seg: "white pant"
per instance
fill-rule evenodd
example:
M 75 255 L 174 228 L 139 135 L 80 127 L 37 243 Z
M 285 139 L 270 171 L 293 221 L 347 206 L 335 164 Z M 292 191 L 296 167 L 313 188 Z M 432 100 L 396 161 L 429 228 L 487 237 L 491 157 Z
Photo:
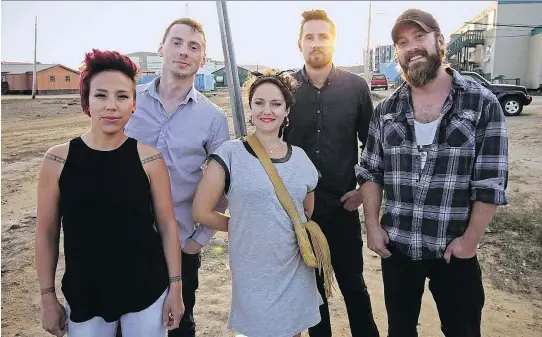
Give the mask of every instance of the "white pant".
M 163 306 L 168 290 L 166 290 L 157 301 L 147 308 L 139 312 L 125 314 L 120 319 L 120 323 L 122 327 L 122 333 L 123 337 L 166 337 L 166 329 L 163 325 L 162 318 Z M 75 323 L 68 319 L 68 328 L 67 337 L 115 337 L 117 326 L 119 321 L 109 323 L 100 317 L 95 317 L 87 321 L 79 323 Z M 70 312 L 69 306 L 66 300 L 65 304 L 66 312 L 69 318 Z

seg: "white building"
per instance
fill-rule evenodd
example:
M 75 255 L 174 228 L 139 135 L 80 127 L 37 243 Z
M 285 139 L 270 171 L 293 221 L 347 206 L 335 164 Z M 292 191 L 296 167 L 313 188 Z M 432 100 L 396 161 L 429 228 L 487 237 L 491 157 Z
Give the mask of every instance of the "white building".
M 499 0 L 465 24 L 450 36 L 450 41 L 447 47 L 447 54 L 449 62 L 458 70 L 476 71 L 491 81 L 496 79 L 507 83 L 524 85 L 529 89 L 538 89 L 542 84 L 542 1 L 506 0 Z
M 217 70 L 225 66 L 225 62 L 224 61 L 220 61 L 214 60 L 211 58 L 206 58 L 206 61 L 204 65 L 198 72 L 198 73 L 211 74 Z
M 161 74 L 162 64 L 162 59 L 157 53 L 149 52 L 135 52 L 127 55 L 130 59 L 140 67 L 140 71 L 143 73 L 159 75 Z

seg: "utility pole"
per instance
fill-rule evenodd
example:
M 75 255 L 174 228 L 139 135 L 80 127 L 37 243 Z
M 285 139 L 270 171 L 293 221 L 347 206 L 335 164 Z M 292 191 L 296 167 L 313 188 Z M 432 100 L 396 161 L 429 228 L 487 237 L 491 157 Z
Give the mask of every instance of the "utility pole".
M 36 60 L 37 54 L 37 50 L 36 52 L 37 46 L 37 15 L 35 18 L 35 30 L 34 49 L 34 59 L 33 76 L 32 95 L 32 99 L 35 99 L 36 95 L 37 87 L 37 58 Z
M 186 17 L 189 17 L 189 4 L 190 3 L 186 2 Z
M 242 99 L 240 83 L 233 45 L 233 44 L 227 11 L 226 1 L 216 1 L 218 15 L 221 35 L 222 44 L 225 62 L 225 66 L 228 84 L 235 133 L 237 138 L 239 138 L 247 135 Z
M 372 1 L 369 1 L 368 25 L 367 41 L 367 45 L 365 53 L 364 61 L 364 73 L 366 81 L 369 81 L 369 72 L 370 52 L 370 41 L 371 21 L 371 11 Z

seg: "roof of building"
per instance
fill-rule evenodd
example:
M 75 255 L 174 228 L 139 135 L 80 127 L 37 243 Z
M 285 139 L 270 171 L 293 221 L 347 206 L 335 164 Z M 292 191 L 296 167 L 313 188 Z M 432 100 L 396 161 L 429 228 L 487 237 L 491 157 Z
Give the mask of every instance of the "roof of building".
M 1 73 L 20 74 L 31 73 L 34 69 L 34 63 L 12 62 L 1 62 Z M 74 70 L 70 68 L 60 64 L 46 64 L 36 63 L 36 72 L 40 72 L 54 67 L 59 66 L 65 69 L 75 73 L 79 74 L 79 71 Z
M 256 65 L 239 65 L 239 67 L 241 67 L 252 72 L 257 71 L 262 71 L 266 69 L 271 69 L 271 68 L 265 65 L 258 64 Z
M 242 68 L 247 70 L 248 71 L 252 72 L 257 71 L 262 71 L 266 69 L 270 69 L 271 68 L 264 65 L 238 65 L 237 64 L 238 68 Z M 213 73 L 223 69 L 226 67 L 224 66 L 219 67 L 221 68 L 216 69 Z
M 136 57 L 153 56 L 158 56 L 158 54 L 154 52 L 147 52 L 141 51 L 143 52 L 136 52 L 128 54 L 125 55 L 127 56 L 132 57 Z
M 224 68 L 224 66 L 206 63 L 203 67 L 198 70 L 198 73 L 201 73 L 210 74 L 222 68 Z
M 458 29 L 454 31 L 451 35 L 456 35 L 461 34 L 463 29 L 473 23 L 481 21 L 489 12 L 496 9 L 498 4 L 496 0 L 494 3 L 493 3 L 485 9 L 470 20 L 461 25 Z
M 350 72 L 355 74 L 359 74 L 364 72 L 364 66 L 362 65 L 355 65 L 353 66 L 337 66 L 337 68 Z

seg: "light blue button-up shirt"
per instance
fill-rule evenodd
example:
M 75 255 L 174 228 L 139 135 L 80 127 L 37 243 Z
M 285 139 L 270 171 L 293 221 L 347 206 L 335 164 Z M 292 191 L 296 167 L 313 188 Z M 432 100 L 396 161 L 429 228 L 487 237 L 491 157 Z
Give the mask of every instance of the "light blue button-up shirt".
M 147 145 L 155 147 L 161 152 L 169 171 L 175 213 L 180 232 L 181 248 L 184 248 L 187 238 L 191 238 L 202 245 L 206 245 L 212 237 L 216 231 L 204 226 L 200 226 L 192 219 L 192 211 L 193 197 L 202 175 L 201 167 L 209 155 L 213 153 L 224 141 L 229 140 L 229 130 L 226 114 L 221 109 L 193 87 L 172 114 L 168 115 L 161 103 L 157 90 L 160 77 L 147 84 L 138 85 L 136 91 L 136 110 L 129 120 L 125 128 L 125 134 Z M 216 209 L 223 212 L 226 207 L 222 205 Z

